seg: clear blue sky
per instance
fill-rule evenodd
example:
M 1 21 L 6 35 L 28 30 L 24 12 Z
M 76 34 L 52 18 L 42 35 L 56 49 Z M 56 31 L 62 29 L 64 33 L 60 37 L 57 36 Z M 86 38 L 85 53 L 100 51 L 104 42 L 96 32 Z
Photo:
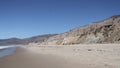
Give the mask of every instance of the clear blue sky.
M 45 34 L 62 33 L 67 31 L 73 28 L 80 26 L 86 25 L 97 21 L 102 20 L 111 16 L 120 14 L 120 0 L 0 0 L 0 39 L 3 39 L 13 37 L 23 38 L 32 36 L 37 35 Z

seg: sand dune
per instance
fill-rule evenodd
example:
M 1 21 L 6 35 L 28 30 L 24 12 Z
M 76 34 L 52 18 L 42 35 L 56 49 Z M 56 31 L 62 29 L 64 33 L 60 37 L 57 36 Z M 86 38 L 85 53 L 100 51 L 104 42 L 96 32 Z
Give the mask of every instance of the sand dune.
M 108 45 L 78 45 L 70 46 L 72 45 L 60 46 L 51 45 L 47 46 L 26 46 L 18 47 L 15 54 L 9 56 L 3 57 L 5 58 L 0 58 L 0 68 L 119 68 L 120 66 L 120 45 L 110 44 Z

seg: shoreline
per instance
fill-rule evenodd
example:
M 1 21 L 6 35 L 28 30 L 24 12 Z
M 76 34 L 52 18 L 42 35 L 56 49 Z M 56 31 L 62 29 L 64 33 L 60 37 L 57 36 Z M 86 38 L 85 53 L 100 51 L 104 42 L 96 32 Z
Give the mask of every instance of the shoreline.
M 6 47 L 8 48 L 4 48 L 0 49 L 0 58 L 1 58 L 14 54 L 16 50 L 16 47 Z
M 0 58 L 0 67 L 3 68 L 116 68 L 120 67 L 119 62 L 120 64 L 120 45 L 114 45 L 110 44 L 112 45 L 92 45 L 94 46 L 90 45 L 80 46 L 79 45 L 75 46 L 56 46 L 58 45 L 50 46 L 25 46 L 17 47 L 15 53 L 11 55 Z

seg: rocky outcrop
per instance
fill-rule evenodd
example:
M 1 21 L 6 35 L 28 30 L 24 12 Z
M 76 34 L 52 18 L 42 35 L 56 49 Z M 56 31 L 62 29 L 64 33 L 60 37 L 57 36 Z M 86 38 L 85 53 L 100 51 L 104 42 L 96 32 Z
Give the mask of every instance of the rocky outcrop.
M 84 26 L 77 28 L 74 29 L 64 33 L 51 37 L 47 40 L 41 43 L 41 42 L 38 44 L 45 45 L 57 45 L 55 44 L 59 45 L 63 45 L 76 44 L 85 44 L 100 43 L 120 43 L 120 15 L 115 15 L 117 16 L 113 16 L 109 18 L 102 21 L 97 22 L 90 24 L 86 26 Z

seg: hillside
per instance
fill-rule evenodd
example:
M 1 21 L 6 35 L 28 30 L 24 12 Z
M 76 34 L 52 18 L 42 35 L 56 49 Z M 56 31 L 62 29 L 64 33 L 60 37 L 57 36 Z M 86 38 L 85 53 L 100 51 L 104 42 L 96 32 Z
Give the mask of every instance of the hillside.
M 22 39 L 14 38 L 11 38 L 7 39 L 0 39 L 0 45 L 13 45 L 22 44 L 23 43 Z
M 0 45 L 13 45 L 26 44 L 32 43 L 43 42 L 49 38 L 50 37 L 57 35 L 58 34 L 47 34 L 45 35 L 41 35 L 28 38 L 21 39 L 17 38 L 13 38 L 5 39 L 0 39 Z
M 0 45 L 7 45 L 26 44 L 24 45 L 31 43 L 39 44 L 40 45 L 64 45 L 79 44 L 97 44 L 95 43 L 103 44 L 116 43 L 120 43 L 120 15 L 116 15 L 114 16 L 113 16 L 104 20 L 97 22 L 95 22 L 91 24 L 84 26 L 76 28 L 64 33 L 58 34 L 49 34 L 37 36 L 32 37 L 28 38 L 20 39 L 16 38 L 4 39 L 0 39 Z
M 38 44 L 45 45 L 55 45 L 53 44 L 62 45 L 77 44 L 87 44 L 102 43 L 108 43 L 106 44 L 111 43 L 120 43 L 120 15 L 116 15 L 114 16 L 113 16 L 109 18 L 102 21 L 96 22 L 85 26 L 79 27 L 64 33 L 51 37 L 47 40 L 41 43 L 41 42 Z

